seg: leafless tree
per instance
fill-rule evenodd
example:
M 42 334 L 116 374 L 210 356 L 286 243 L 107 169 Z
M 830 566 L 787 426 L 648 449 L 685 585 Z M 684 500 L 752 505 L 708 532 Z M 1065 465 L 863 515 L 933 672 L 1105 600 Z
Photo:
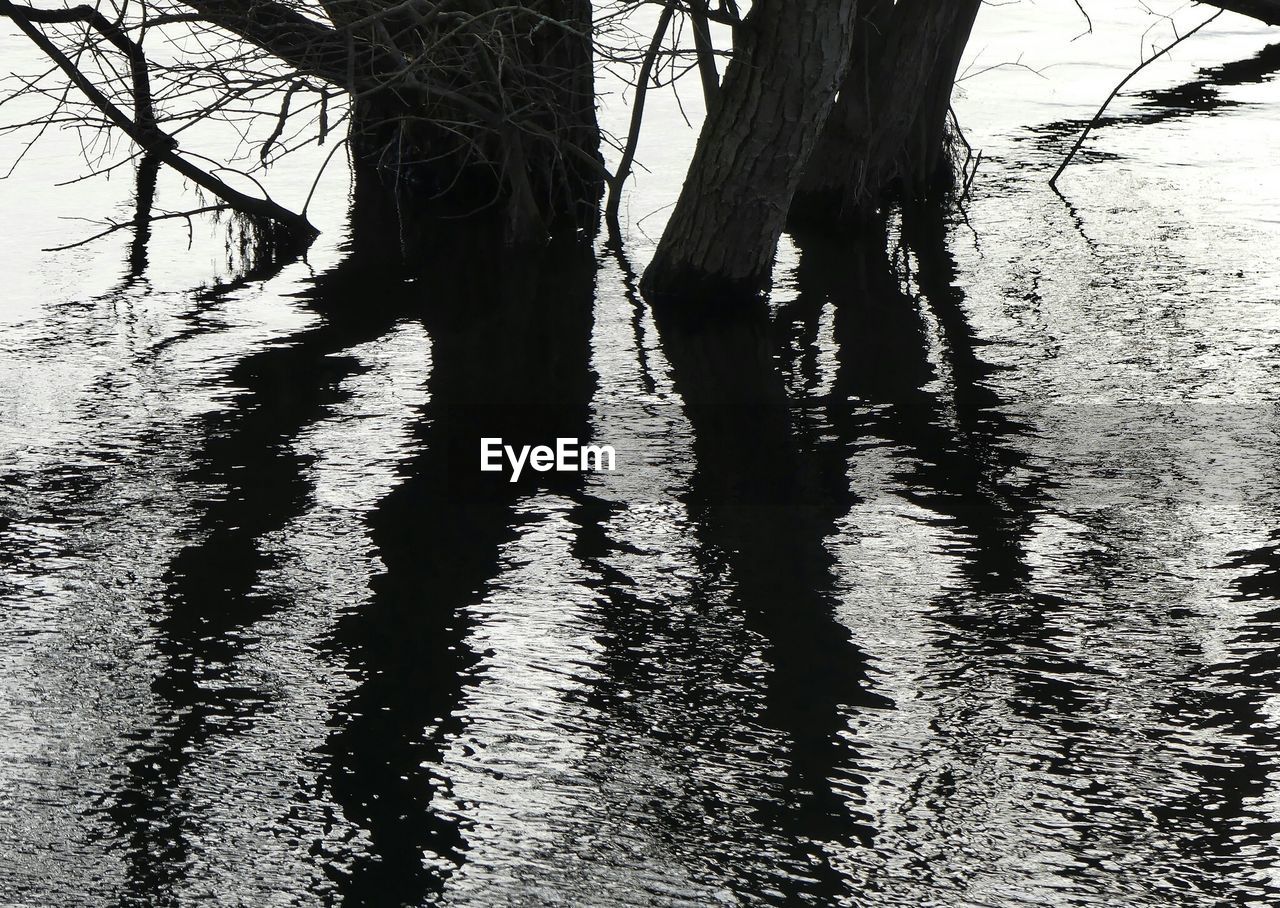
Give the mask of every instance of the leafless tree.
M 708 109 L 690 172 L 643 285 L 651 296 L 757 293 L 766 283 L 779 235 L 787 221 L 844 229 L 896 198 L 927 195 L 944 183 L 949 100 L 959 60 L 982 0 L 758 0 L 740 5 L 734 0 L 361 0 L 101 0 L 95 5 L 37 5 L 0 0 L 0 11 L 48 60 L 43 72 L 13 73 L 3 80 L 0 107 L 35 96 L 47 102 L 40 116 L 0 123 L 4 131 L 28 131 L 31 143 L 53 130 L 74 130 L 94 174 L 139 158 L 170 167 L 202 190 L 207 201 L 191 211 L 150 213 L 149 217 L 185 217 L 202 212 L 231 210 L 266 224 L 281 240 L 306 241 L 314 232 L 307 218 L 309 198 L 296 210 L 271 199 L 261 187 L 260 172 L 296 150 L 316 144 L 347 154 L 356 173 L 412 197 L 416 215 L 482 223 L 502 243 L 535 247 L 553 232 L 592 233 L 606 187 L 611 197 L 605 213 L 616 228 L 619 196 L 634 161 L 647 90 L 695 74 Z M 596 72 L 601 66 L 623 75 L 634 108 L 627 136 L 603 136 L 596 117 Z M 237 149 L 222 161 L 205 157 L 196 138 L 213 123 L 234 132 Z M 1213 5 L 1280 23 L 1280 0 L 1214 0 Z M 612 140 L 619 151 L 616 173 L 606 171 L 601 145 Z M 710 34 L 717 25 L 726 29 L 732 46 L 717 49 Z M 637 30 L 637 11 L 652 6 L 652 30 Z

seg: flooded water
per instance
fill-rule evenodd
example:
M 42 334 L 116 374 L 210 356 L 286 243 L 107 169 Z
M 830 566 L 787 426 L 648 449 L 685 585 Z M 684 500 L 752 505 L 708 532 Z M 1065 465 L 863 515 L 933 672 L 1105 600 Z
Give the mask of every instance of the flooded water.
M 215 231 L 166 222 L 142 244 L 123 234 L 64 254 L 39 251 L 93 230 L 61 216 L 129 216 L 131 178 L 51 188 L 79 168 L 73 147 L 56 143 L 1 186 L 0 326 L 0 903 L 7 905 L 441 905 L 1264 906 L 1280 902 L 1280 356 L 1279 33 L 1226 15 L 1133 82 L 1052 194 L 1044 183 L 1107 91 L 1170 29 L 1132 3 L 1094 10 L 1094 34 L 1067 1 L 986 6 L 955 108 L 982 161 L 963 217 L 901 217 L 879 238 L 786 237 L 768 304 L 731 313 L 650 310 L 634 289 L 694 138 L 671 101 L 657 100 L 628 214 L 628 250 L 551 250 L 539 265 L 506 268 L 438 236 L 407 265 L 378 211 L 346 210 L 342 173 L 326 176 L 321 239 L 305 260 L 240 272 Z M 615 473 L 479 473 L 478 438 L 525 445 L 567 436 L 616 448 Z M 0 53 L 16 69 L 38 65 L 17 36 L 2 33 Z M 286 200 L 311 184 L 302 167 L 275 177 Z M 1209 14 L 1181 8 L 1180 31 Z

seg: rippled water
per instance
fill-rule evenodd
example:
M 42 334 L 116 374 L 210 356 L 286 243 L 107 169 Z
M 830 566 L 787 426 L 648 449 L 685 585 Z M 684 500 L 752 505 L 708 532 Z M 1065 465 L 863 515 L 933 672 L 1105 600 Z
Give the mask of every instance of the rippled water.
M 329 231 L 307 260 L 239 275 L 215 239 L 188 247 L 185 226 L 156 228 L 144 264 L 124 236 L 58 256 L 37 251 L 79 230 L 55 216 L 128 210 L 129 180 L 49 190 L 76 160 L 55 152 L 0 187 L 6 291 L 0 319 L 0 904 L 452 905 L 1261 906 L 1280 901 L 1280 481 L 1280 278 L 1274 149 L 1280 144 L 1280 57 L 1269 31 L 1228 16 L 1134 83 L 1053 195 L 1043 183 L 1105 92 L 1134 65 L 1150 18 L 1134 5 L 1095 11 L 1095 35 L 1066 2 L 987 7 L 969 55 L 975 61 L 963 89 L 956 108 L 983 160 L 963 220 L 907 216 L 881 242 L 789 237 L 769 305 L 712 319 L 646 308 L 633 290 L 693 136 L 667 101 L 641 155 L 653 169 L 631 196 L 629 252 L 553 250 L 540 267 L 499 269 L 448 242 L 408 267 L 374 212 L 320 211 Z M 475 469 L 479 436 L 523 444 L 568 435 L 617 447 L 615 474 L 527 474 L 515 485 Z M 5 34 L 5 62 L 28 52 Z

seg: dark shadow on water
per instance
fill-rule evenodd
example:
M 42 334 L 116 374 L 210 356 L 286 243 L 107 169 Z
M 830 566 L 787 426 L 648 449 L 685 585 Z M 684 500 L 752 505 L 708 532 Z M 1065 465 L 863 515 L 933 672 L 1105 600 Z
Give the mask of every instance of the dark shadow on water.
M 1155 811 L 1162 825 L 1184 838 L 1183 851 L 1201 881 L 1225 903 L 1255 906 L 1280 904 L 1280 886 L 1274 878 L 1280 822 L 1272 805 L 1278 763 L 1275 756 L 1275 696 L 1280 679 L 1280 542 L 1279 530 L 1268 543 L 1254 550 L 1238 552 L 1227 567 L 1242 572 L 1233 583 L 1236 607 L 1257 607 L 1220 651 L 1223 660 L 1197 665 L 1187 684 L 1161 702 L 1171 726 L 1185 728 L 1190 739 L 1208 742 L 1209 752 L 1183 763 L 1196 780 L 1196 788 L 1182 796 L 1167 798 Z
M 295 452 L 292 442 L 303 428 L 323 418 L 342 397 L 338 383 L 360 370 L 356 360 L 332 354 L 384 333 L 391 323 L 392 314 L 370 305 L 361 319 L 327 319 L 321 326 L 242 359 L 228 374 L 228 385 L 241 390 L 228 407 L 204 418 L 205 445 L 184 479 L 209 497 L 190 501 L 199 521 L 189 532 L 191 542 L 172 560 L 166 577 L 167 589 L 154 617 L 154 644 L 163 666 L 152 684 L 160 712 L 157 726 L 137 743 L 120 776 L 120 787 L 106 810 L 127 844 L 128 892 L 149 904 L 173 903 L 191 858 L 189 840 L 201 822 L 183 796 L 179 782 L 185 771 L 213 747 L 250 730 L 254 721 L 270 714 L 272 697 L 263 691 L 230 682 L 241 659 L 261 642 L 253 626 L 293 604 L 260 584 L 261 576 L 277 564 L 263 542 L 310 506 L 312 489 L 305 473 L 311 459 Z M 253 264 L 226 284 L 202 290 L 198 300 L 202 307 L 253 281 L 270 279 L 288 260 L 270 260 Z M 134 249 L 130 266 L 146 265 Z M 194 324 L 179 336 L 203 330 Z
M 900 250 L 910 251 L 911 272 L 880 260 L 884 243 L 868 243 L 855 250 L 821 238 L 796 238 L 802 253 L 799 298 L 780 312 L 779 321 L 798 316 L 808 337 L 816 334 L 813 294 L 835 302 L 834 337 L 840 349 L 828 407 L 817 412 L 815 436 L 846 446 L 864 434 L 903 448 L 896 456 L 898 493 L 920 505 L 960 539 L 957 580 L 929 605 L 929 616 L 938 629 L 933 683 L 963 703 L 976 688 L 975 705 L 992 675 L 1010 679 L 1007 704 L 1012 713 L 1045 730 L 1027 746 L 1056 756 L 1041 768 L 1069 779 L 1069 791 L 1095 793 L 1086 757 L 1097 744 L 1099 730 L 1093 718 L 1113 684 L 1105 672 L 1064 651 L 1055 640 L 1078 605 L 1037 588 L 1027 552 L 1038 519 L 1053 512 L 1055 482 L 1024 453 L 1032 437 L 1026 427 L 1004 415 L 1008 407 L 997 391 L 999 372 L 983 359 L 983 345 L 970 325 L 946 240 L 945 222 L 917 210 L 905 215 Z M 1273 544 L 1242 555 L 1236 566 L 1250 571 L 1237 585 L 1240 600 L 1263 605 L 1227 649 L 1231 660 L 1204 667 L 1160 704 L 1169 714 L 1168 728 L 1182 728 L 1192 741 L 1210 741 L 1208 756 L 1189 757 L 1179 765 L 1202 779 L 1194 792 L 1171 794 L 1153 811 L 1158 833 L 1174 838 L 1199 888 L 1226 904 L 1270 905 L 1278 893 L 1266 874 L 1274 867 L 1274 840 L 1280 826 L 1266 809 L 1275 770 L 1267 688 L 1279 669 L 1280 611 L 1266 606 L 1280 598 L 1280 545 Z M 1109 828 L 1106 817 L 1090 817 L 1097 828 L 1071 848 L 1064 875 L 1111 872 L 1095 843 L 1128 830 Z M 1101 544 L 1079 553 L 1079 567 L 1104 585 L 1119 570 Z M 942 815 L 954 809 L 941 786 L 930 809 Z M 915 317 L 916 306 L 933 317 L 930 326 Z
M 465 608 L 479 602 L 499 569 L 500 546 L 515 538 L 520 519 L 514 508 L 521 499 L 542 489 L 577 498 L 581 474 L 525 471 L 515 484 L 506 473 L 479 472 L 480 438 L 500 438 L 511 446 L 553 444 L 557 437 L 589 439 L 588 413 L 595 380 L 589 365 L 595 266 L 590 250 L 574 245 L 549 249 L 536 259 L 495 264 L 484 249 L 446 244 L 413 268 L 417 281 L 395 290 L 378 274 L 376 261 L 352 255 L 318 291 L 338 300 L 371 290 L 411 296 L 431 337 L 430 400 L 414 431 L 418 455 L 404 465 L 401 482 L 368 519 L 386 571 L 374 581 L 372 601 L 344 616 L 331 644 L 360 680 L 335 716 L 333 733 L 324 753 L 329 769 L 326 783 L 348 818 L 368 831 L 371 846 L 336 876 L 349 904 L 421 904 L 466 857 L 466 834 L 457 820 L 437 812 L 432 801 L 447 782 L 436 772 L 446 740 L 465 726 L 456 709 L 476 658 L 465 643 L 471 628 Z
M 850 874 L 871 865 L 881 832 L 867 804 L 871 766 L 855 734 L 859 714 L 900 708 L 876 689 L 874 667 L 842 619 L 862 565 L 838 562 L 847 518 L 868 502 L 893 496 L 947 543 L 945 588 L 900 609 L 927 633 L 918 658 L 927 696 L 945 692 L 946 707 L 972 711 L 1027 736 L 1027 758 L 1065 790 L 1091 792 L 1090 763 L 1071 759 L 1099 741 L 1092 713 L 1115 686 L 1056 641 L 1078 606 L 1040 589 L 1030 551 L 1041 520 L 1053 517 L 1055 482 L 1034 459 L 1035 434 L 1011 415 L 994 356 L 973 326 L 939 211 L 907 211 L 899 236 L 795 237 L 801 254 L 795 299 L 723 310 L 708 306 L 656 310 L 661 357 L 646 338 L 648 311 L 630 289 L 638 389 L 662 397 L 664 356 L 677 396 L 652 406 L 683 409 L 690 448 L 670 447 L 680 486 L 644 491 L 681 500 L 661 518 L 684 528 L 696 579 L 638 581 L 624 570 L 639 551 L 614 537 L 613 521 L 628 504 L 580 474 L 527 472 L 519 483 L 477 469 L 481 437 L 518 447 L 593 437 L 597 382 L 592 365 L 597 263 L 583 246 L 554 246 L 535 259 L 494 259 L 487 245 L 456 231 L 411 239 L 377 197 L 360 199 L 344 261 L 316 278 L 304 296 L 318 323 L 242 358 L 225 379 L 236 395 L 201 424 L 204 442 L 184 482 L 194 490 L 184 548 L 170 561 L 147 641 L 158 657 L 152 727 L 129 742 L 103 809 L 128 877 L 121 904 L 176 905 L 195 883 L 193 868 L 231 856 L 198 853 L 219 841 L 190 782 L 275 719 L 276 694 L 250 672 L 268 619 L 286 620 L 299 604 L 263 580 L 281 567 L 271 540 L 316 505 L 309 458 L 296 450 L 300 433 L 330 417 L 362 363 L 344 350 L 385 337 L 406 322 L 421 324 L 430 340 L 427 403 L 416 415 L 396 486 L 364 519 L 384 568 L 365 597 L 340 607 L 319 646 L 339 671 L 323 744 L 301 758 L 316 780 L 276 779 L 307 817 L 318 804 L 347 839 L 316 837 L 300 843 L 326 880 L 314 900 L 361 905 L 420 905 L 448 895 L 450 879 L 471 858 L 468 805 L 455 802 L 446 763 L 467 727 L 468 686 L 479 682 L 473 610 L 504 572 L 503 548 L 518 537 L 533 498 L 546 493 L 571 502 L 572 554 L 596 600 L 576 613 L 601 653 L 575 680 L 566 728 L 585 779 L 602 766 L 635 790 L 599 789 L 585 808 L 648 829 L 604 847 L 659 842 L 635 864 L 672 857 L 693 877 L 749 901 L 782 904 L 859 903 Z M 1278 894 L 1264 879 L 1280 827 L 1266 808 L 1275 772 L 1269 690 L 1280 676 L 1280 543 L 1239 555 L 1238 605 L 1249 613 L 1218 663 L 1202 665 L 1165 703 L 1168 731 L 1200 742 L 1176 777 L 1193 781 L 1154 810 L 1157 828 L 1185 850 L 1190 876 L 1225 904 L 1244 891 L 1258 905 Z M 965 825 L 951 788 L 987 739 L 950 727 L 929 744 L 937 761 L 910 781 L 929 820 Z M 203 293 L 181 338 L 207 330 L 200 309 L 280 269 L 271 261 Z M 74 467 L 38 481 L 58 501 L 91 501 L 95 476 Z M 1062 864 L 1104 872 L 1093 842 L 1115 832 L 1095 817 Z M 1103 582 L 1120 571 L 1099 544 L 1070 567 Z M 142 231 L 128 254 L 124 290 L 146 280 L 146 241 Z M 579 817 L 548 817 L 548 827 L 574 829 Z M 876 449 L 885 477 L 860 461 Z M 517 854 L 519 828 L 499 830 Z
M 762 304 L 724 308 L 713 306 L 660 307 L 655 314 L 663 348 L 692 431 L 696 470 L 685 497 L 706 574 L 726 576 L 728 605 L 743 615 L 746 629 L 762 641 L 767 671 L 762 720 L 781 734 L 786 747 L 780 794 L 758 801 L 755 822 L 781 838 L 788 860 L 779 867 L 742 866 L 728 884 L 744 896 L 781 890 L 785 901 L 835 898 L 847 884 L 830 862 L 825 844 L 868 845 L 875 834 L 866 816 L 850 802 L 853 791 L 832 788 L 838 776 L 860 785 L 856 752 L 847 737 L 849 711 L 892 706 L 869 683 L 864 658 L 845 627 L 835 620 L 835 579 L 831 556 L 823 542 L 832 530 L 833 507 L 820 482 L 820 466 L 795 432 L 787 393 L 775 360 L 767 309 Z
M 1094 129 L 1110 126 L 1136 126 L 1151 125 L 1195 115 L 1220 113 L 1239 107 L 1245 103 L 1225 97 L 1222 90 L 1235 86 L 1264 83 L 1271 80 L 1280 70 L 1280 44 L 1271 44 L 1248 58 L 1202 69 L 1195 78 L 1171 87 L 1150 89 L 1136 94 L 1137 103 L 1132 111 L 1127 113 L 1105 113 L 1098 121 Z M 1021 138 L 1055 152 L 1064 151 L 1088 123 L 1090 119 L 1068 119 L 1037 126 L 1030 135 Z M 1077 160 L 1109 160 L 1119 156 L 1101 149 L 1086 147 L 1080 150 Z
M 343 263 L 317 278 L 307 297 L 322 323 L 240 361 L 227 379 L 239 392 L 230 406 L 205 420 L 206 445 L 187 479 L 210 496 L 192 503 L 200 517 L 188 544 L 169 566 L 167 595 L 155 614 L 155 644 L 164 665 L 152 685 L 159 701 L 156 727 L 135 744 L 106 810 L 125 846 L 130 893 L 152 905 L 176 900 L 202 820 L 181 793 L 180 778 L 198 759 L 271 716 L 271 694 L 226 682 L 260 641 L 255 626 L 293 605 L 259 582 L 277 563 L 263 542 L 313 504 L 307 459 L 292 448 L 300 431 L 324 418 L 344 396 L 339 384 L 362 369 L 357 360 L 337 353 L 383 336 L 404 319 L 421 319 L 432 337 L 431 402 L 416 431 L 423 454 L 405 465 L 402 484 L 370 516 L 371 535 L 388 570 L 374 583 L 373 598 L 341 619 L 330 646 L 349 666 L 357 687 L 334 712 L 332 737 L 320 755 L 322 791 L 297 794 L 332 799 L 368 839 L 354 854 L 328 855 L 318 841 L 312 853 L 349 904 L 419 904 L 440 890 L 449 865 L 461 861 L 466 844 L 458 824 L 433 810 L 438 742 L 458 724 L 451 718 L 471 656 L 466 652 L 463 607 L 474 602 L 497 568 L 497 547 L 515 533 L 514 503 L 534 486 L 579 483 L 577 475 L 526 473 L 519 484 L 476 470 L 481 435 L 502 436 L 510 445 L 546 443 L 559 435 L 587 438 L 586 413 L 593 382 L 588 363 L 594 261 L 580 245 L 548 250 L 537 260 L 498 262 L 460 231 L 406 242 L 397 220 L 376 195 L 363 198 L 353 214 L 352 242 Z M 406 263 L 405 248 L 423 250 Z
M 320 768 L 318 790 L 297 791 L 299 801 L 333 802 L 361 839 L 346 844 L 308 843 L 342 900 L 354 904 L 420 904 L 438 895 L 467 854 L 466 821 L 439 808 L 449 783 L 438 771 L 444 747 L 466 722 L 458 709 L 480 654 L 468 651 L 468 612 L 501 570 L 500 549 L 519 532 L 519 502 L 537 490 L 561 494 L 575 504 L 575 558 L 601 566 L 618 546 L 603 530 L 613 506 L 584 493 L 581 475 L 527 472 L 519 484 L 477 470 L 480 437 L 500 437 L 515 446 L 591 436 L 590 407 L 596 381 L 590 366 L 595 263 L 583 248 L 551 249 L 538 261 L 496 263 L 460 234 L 407 244 L 394 213 L 358 206 L 347 256 L 306 293 L 320 323 L 241 360 L 226 380 L 240 392 L 202 426 L 206 442 L 186 480 L 208 496 L 194 502 L 190 543 L 172 560 L 152 629 L 162 667 L 155 679 L 157 722 L 130 750 L 106 809 L 122 846 L 134 903 L 173 904 L 186 884 L 203 819 L 182 788 L 187 772 L 272 717 L 273 693 L 253 686 L 238 670 L 260 643 L 258 625 L 294 606 L 260 582 L 277 564 L 265 541 L 313 506 L 308 459 L 293 448 L 300 431 L 324 419 L 343 398 L 342 382 L 363 367 L 341 351 L 381 337 L 405 320 L 421 321 L 431 339 L 429 395 L 397 486 L 367 519 L 384 570 L 368 599 L 343 612 L 327 645 L 355 686 L 332 710 L 329 741 L 311 758 Z M 1025 467 L 1010 442 L 1021 430 L 1003 417 L 964 316 L 942 233 L 915 233 L 918 276 L 944 334 L 954 393 L 946 405 L 928 385 L 937 377 L 917 307 L 879 240 L 852 248 L 802 239 L 801 297 L 784 310 L 800 333 L 795 344 L 782 338 L 763 305 L 722 312 L 665 310 L 656 313 L 661 343 L 693 434 L 694 478 L 681 493 L 695 529 L 696 558 L 718 589 L 693 592 L 718 597 L 744 623 L 723 653 L 699 652 L 704 635 L 687 633 L 675 658 L 708 673 L 707 688 L 757 685 L 765 708 L 758 718 L 782 740 L 779 766 L 764 754 L 750 816 L 692 834 L 740 895 L 777 891 L 776 901 L 828 901 L 853 895 L 825 846 L 872 846 L 876 829 L 857 803 L 863 781 L 848 719 L 859 710 L 894 708 L 869 683 L 865 657 L 834 613 L 841 592 L 828 540 L 860 497 L 847 472 L 859 441 L 874 434 L 915 453 L 901 477 L 902 491 L 972 540 L 965 567 L 969 596 L 1016 594 L 1027 578 L 1021 540 L 1044 485 L 1014 486 L 1003 479 Z M 609 597 L 607 684 L 632 691 L 652 669 L 626 653 L 666 620 L 660 595 L 603 570 Z M 939 608 L 948 621 L 978 625 L 992 652 L 1038 637 L 1034 609 L 986 617 L 958 597 Z M 817 396 L 816 325 L 829 299 L 835 304 L 836 378 L 827 396 Z M 723 683 L 758 646 L 768 673 Z M 743 747 L 730 727 L 719 741 L 697 741 L 714 755 Z M 690 690 L 672 696 L 710 710 L 720 693 Z M 678 765 L 683 740 L 657 733 Z M 132 250 L 130 280 L 145 274 L 145 257 Z M 787 373 L 801 374 L 806 390 L 787 392 Z M 681 814 L 658 815 L 676 838 Z M 709 787 L 688 792 L 689 801 L 716 796 Z M 776 843 L 765 861 L 756 836 Z M 427 250 L 406 264 L 405 248 Z
M 981 345 L 967 320 L 939 212 L 918 213 L 909 240 L 917 271 L 908 279 L 886 251 L 887 235 L 859 238 L 795 237 L 801 252 L 797 299 L 778 305 L 772 319 L 765 306 L 722 308 L 713 305 L 659 308 L 655 314 L 662 347 L 691 429 L 696 470 L 685 498 L 696 531 L 703 576 L 725 578 L 729 606 L 745 616 L 745 630 L 762 640 L 767 668 L 764 721 L 784 737 L 785 780 L 778 795 L 763 784 L 754 815 L 761 842 L 779 835 L 782 852 L 767 869 L 741 857 L 736 836 L 750 837 L 750 827 L 724 826 L 724 838 L 704 846 L 724 867 L 731 888 L 748 898 L 772 891 L 769 903 L 814 900 L 824 904 L 855 896 L 823 846 L 874 847 L 873 819 L 856 807 L 863 780 L 848 720 L 859 710 L 895 708 L 869 682 L 865 657 L 834 613 L 846 576 L 838 576 L 830 545 L 842 520 L 861 499 L 848 470 L 867 441 L 903 448 L 896 489 L 965 540 L 960 583 L 929 609 L 939 628 L 939 664 L 962 664 L 959 673 L 976 680 L 995 667 L 990 662 L 1018 653 L 1024 669 L 1016 674 L 1014 707 L 1029 716 L 1065 717 L 1087 695 L 1070 682 L 1038 677 L 1037 666 L 1071 669 L 1047 640 L 1050 613 L 1062 604 L 1031 590 L 1025 540 L 1052 484 L 1030 466 L 1017 442 L 1027 430 L 1001 414 L 1004 403 L 991 387 L 992 368 L 978 355 Z M 649 609 L 643 589 L 613 589 L 622 616 L 610 623 L 619 652 L 644 645 L 648 635 L 662 633 L 661 618 L 637 619 Z M 618 686 L 643 684 L 644 669 L 621 656 L 610 662 Z M 819 350 L 824 311 L 834 306 L 833 350 Z M 929 308 L 942 342 L 932 343 L 920 307 Z M 824 389 L 820 358 L 834 354 L 830 388 Z M 930 359 L 938 345 L 941 367 Z
M 948 225 L 943 211 L 923 207 L 905 213 L 898 242 L 876 232 L 853 241 L 804 234 L 795 238 L 801 253 L 797 300 L 782 310 L 778 319 L 806 323 L 812 336 L 819 309 L 828 299 L 834 307 L 833 335 L 838 354 L 831 389 L 816 405 L 815 449 L 828 449 L 828 475 L 835 478 L 860 443 L 895 448 L 895 491 L 961 540 L 958 582 L 932 608 L 948 646 L 977 647 L 972 656 L 991 660 L 1029 649 L 1040 653 L 1047 662 L 1025 668 L 1025 694 L 1015 706 L 1030 711 L 1069 712 L 1084 694 L 1039 668 L 1084 670 L 1078 662 L 1063 664 L 1046 637 L 1048 620 L 1064 603 L 1032 589 L 1026 549 L 1029 533 L 1045 508 L 1053 483 L 1024 454 L 1028 428 L 1005 415 L 1007 404 L 993 388 L 999 370 L 981 357 L 983 344 L 969 322 L 947 241 Z
M 740 739 L 731 723 L 705 734 L 677 717 L 648 729 L 686 789 L 650 811 L 657 838 L 695 844 L 724 885 L 744 899 L 823 904 L 858 898 L 830 853 L 876 846 L 875 818 L 862 809 L 866 779 L 851 721 L 860 711 L 895 709 L 871 682 L 866 655 L 836 613 L 853 578 L 834 560 L 841 523 L 865 498 L 849 467 L 869 445 L 891 448 L 889 489 L 948 535 L 956 579 L 929 603 L 909 603 L 934 629 L 925 659 L 957 699 L 996 672 L 1009 678 L 1008 709 L 1068 750 L 1076 744 L 1074 717 L 1092 704 L 1091 669 L 1055 645 L 1056 621 L 1067 604 L 1037 588 L 1027 549 L 1038 522 L 1052 506 L 1053 481 L 1025 453 L 1032 433 L 1013 418 L 968 315 L 939 212 L 908 212 L 894 257 L 886 234 L 851 241 L 801 235 L 797 299 L 776 306 L 661 308 L 654 313 L 662 351 L 691 432 L 692 480 L 681 490 L 704 587 L 688 595 L 717 601 L 720 611 L 690 609 L 692 626 L 730 613 L 742 622 L 723 634 L 724 651 L 706 653 L 707 627 L 673 627 L 666 590 L 644 588 L 609 563 L 624 548 L 606 529 L 618 505 L 589 494 L 582 474 L 527 471 L 519 483 L 478 470 L 480 438 L 494 437 L 516 447 L 592 437 L 592 334 L 597 262 L 580 246 L 553 247 L 535 260 L 494 260 L 485 247 L 456 232 L 407 241 L 395 213 L 361 199 L 346 257 L 306 293 L 320 323 L 241 360 L 227 380 L 241 392 L 203 425 L 206 443 L 187 480 L 204 491 L 188 545 L 173 559 L 152 629 L 162 666 L 154 682 L 159 720 L 130 752 L 106 811 L 116 825 L 136 903 L 172 904 L 184 885 L 203 820 L 181 789 L 187 771 L 272 716 L 273 694 L 248 685 L 238 670 L 259 644 L 258 625 L 294 606 L 261 582 L 278 565 L 265 541 L 314 505 L 308 462 L 293 442 L 343 400 L 342 382 L 363 367 L 341 351 L 382 337 L 407 320 L 422 323 L 430 339 L 428 395 L 395 487 L 367 517 L 367 526 L 384 568 L 365 601 L 350 603 L 323 644 L 352 686 L 331 709 L 327 742 L 307 758 L 319 768 L 316 787 L 294 792 L 299 802 L 331 803 L 353 840 L 306 842 L 340 900 L 353 905 L 424 904 L 444 894 L 451 875 L 468 860 L 468 820 L 455 814 L 443 763 L 449 743 L 467 729 L 462 707 L 483 654 L 471 651 L 472 613 L 503 569 L 502 548 L 517 537 L 529 496 L 551 492 L 573 503 L 573 556 L 599 576 L 602 678 L 590 706 L 613 723 L 601 736 L 628 729 L 626 707 L 609 697 L 682 676 L 651 664 L 653 637 L 670 638 L 669 657 L 704 687 L 663 693 L 663 706 L 736 715 L 725 691 L 759 698 L 764 736 Z M 708 827 L 720 789 L 679 763 L 691 751 L 746 770 L 749 809 Z M 1269 766 L 1259 758 L 1244 769 L 1206 769 L 1206 790 L 1239 792 L 1217 829 L 1248 812 L 1243 799 L 1262 795 Z M 1245 687 L 1245 675 L 1273 672 L 1269 611 L 1240 640 L 1246 667 L 1221 669 L 1228 688 Z M 1215 721 L 1248 741 L 1259 700 L 1223 693 Z M 741 668 L 757 654 L 766 667 L 759 677 Z M 657 381 L 641 361 L 641 385 L 652 393 Z M 770 742 L 768 754 L 741 754 L 758 740 Z M 642 306 L 632 325 L 644 352 Z M 1252 842 L 1272 830 L 1259 819 Z
M 125 287 L 144 281 L 149 264 L 149 247 L 151 236 L 151 217 L 157 187 L 159 171 L 162 163 L 158 157 L 146 153 L 139 160 L 136 177 L 134 232 L 128 255 L 128 265 L 124 281 Z

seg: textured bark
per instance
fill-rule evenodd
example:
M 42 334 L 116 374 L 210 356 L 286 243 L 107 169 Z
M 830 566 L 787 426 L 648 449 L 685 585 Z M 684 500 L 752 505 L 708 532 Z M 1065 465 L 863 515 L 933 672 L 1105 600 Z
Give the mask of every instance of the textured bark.
M 739 296 L 756 294 L 767 286 L 777 245 L 795 188 L 828 114 L 845 69 L 851 46 L 856 0 L 757 0 L 738 32 L 740 42 L 727 69 L 715 108 L 706 118 L 684 187 L 641 286 L 649 297 Z
M 835 104 L 798 186 L 790 212 L 791 219 L 831 219 L 844 205 L 850 187 L 863 185 L 877 112 L 881 105 L 879 95 L 883 91 L 887 35 L 892 31 L 894 0 L 866 0 L 860 7 L 853 38 L 850 61 Z
M 927 25 L 909 29 L 912 40 L 908 42 L 909 52 L 899 57 L 899 69 L 923 74 L 916 95 L 920 100 L 903 146 L 903 156 L 896 165 L 890 164 L 888 174 L 878 177 L 882 186 L 888 179 L 901 178 L 910 194 L 925 193 L 950 176 L 945 151 L 950 100 L 961 60 L 983 0 L 948 0 L 939 12 L 936 0 L 932 0 L 931 6 L 918 15 Z M 894 137 L 880 131 L 888 149 L 893 147 Z M 912 95 L 892 99 L 891 103 L 909 104 Z M 877 157 L 883 161 L 891 160 L 891 152 L 887 150 Z
M 852 224 L 895 194 L 913 197 L 930 193 L 949 177 L 945 158 L 947 113 L 957 69 L 982 0 L 874 0 L 855 30 L 852 59 L 834 111 L 798 188 L 791 212 L 793 224 Z

